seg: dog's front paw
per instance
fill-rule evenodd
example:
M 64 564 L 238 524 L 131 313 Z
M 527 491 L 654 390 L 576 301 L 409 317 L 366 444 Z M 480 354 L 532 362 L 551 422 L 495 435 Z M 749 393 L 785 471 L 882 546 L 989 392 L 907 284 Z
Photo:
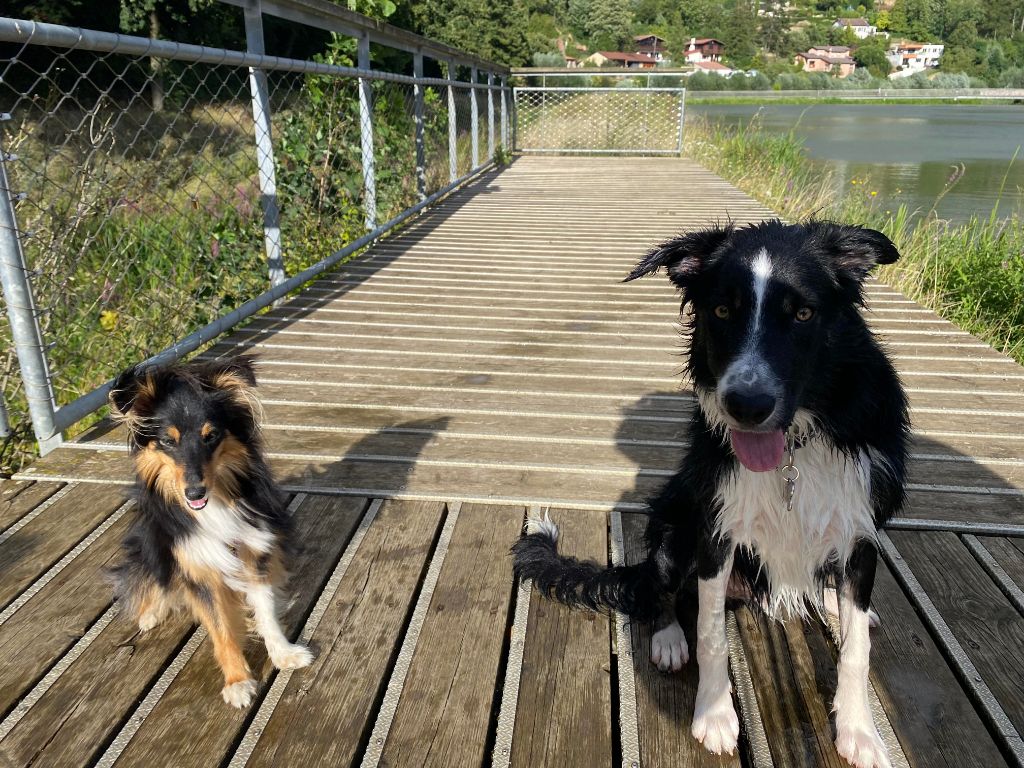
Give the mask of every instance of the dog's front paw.
M 673 623 L 654 633 L 651 643 L 651 661 L 661 672 L 679 672 L 689 661 L 688 646 L 683 630 L 677 622 Z
M 851 764 L 857 768 L 891 768 L 891 763 L 888 756 L 886 748 L 874 726 L 870 724 L 867 728 L 859 727 L 837 727 L 836 747 L 839 754 Z
M 690 733 L 709 751 L 715 754 L 733 754 L 737 746 L 739 731 L 738 717 L 732 703 L 731 697 L 727 692 L 711 705 L 701 706 L 699 693 Z
M 270 650 L 269 653 L 272 663 L 276 668 L 284 670 L 289 669 L 299 669 L 309 666 L 313 660 L 313 654 L 307 647 L 296 644 L 291 644 L 278 649 Z
M 158 612 L 152 611 L 147 611 L 140 616 L 138 620 L 138 626 L 140 631 L 144 633 L 149 631 L 156 627 L 163 620 L 164 616 Z
M 227 685 L 222 689 L 222 697 L 226 703 L 236 708 L 244 708 L 249 706 L 256 692 L 256 682 L 252 679 L 246 679 L 235 683 Z

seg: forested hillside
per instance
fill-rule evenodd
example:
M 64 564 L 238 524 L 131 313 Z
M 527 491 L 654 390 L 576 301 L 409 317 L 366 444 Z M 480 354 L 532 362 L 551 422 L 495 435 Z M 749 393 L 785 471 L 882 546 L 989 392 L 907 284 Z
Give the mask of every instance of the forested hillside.
M 348 7 L 509 65 L 561 65 L 563 52 L 581 58 L 596 50 L 632 50 L 633 35 L 655 33 L 666 40 L 669 55 L 678 57 L 690 37 L 714 37 L 724 42 L 728 64 L 745 69 L 756 68 L 771 75 L 793 70 L 793 55 L 815 44 L 849 44 L 859 65 L 880 76 L 886 71 L 886 38 L 863 40 L 831 26 L 838 17 L 862 17 L 894 38 L 945 43 L 941 71 L 962 72 L 993 85 L 1024 85 L 1024 0 L 887 0 L 854 6 L 831 0 L 795 0 L 787 4 L 754 0 L 418 0 L 357 0 Z M 239 10 L 210 0 L 16 0 L 5 4 L 5 13 L 59 23 L 146 34 L 210 44 L 243 45 Z M 268 21 L 268 48 L 281 55 L 304 56 L 323 47 L 323 37 L 301 34 L 294 25 L 276 24 Z

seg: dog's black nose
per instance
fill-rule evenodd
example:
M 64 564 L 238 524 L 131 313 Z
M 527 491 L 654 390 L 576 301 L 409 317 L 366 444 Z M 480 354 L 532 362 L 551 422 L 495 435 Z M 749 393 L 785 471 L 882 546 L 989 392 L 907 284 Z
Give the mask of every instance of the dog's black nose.
M 185 489 L 185 496 L 188 501 L 197 501 L 206 497 L 206 488 L 203 486 L 190 486 Z
M 724 404 L 727 411 L 736 421 L 745 426 L 757 426 L 763 423 L 775 410 L 776 400 L 773 396 L 762 393 L 744 393 L 733 390 L 727 393 L 724 398 Z

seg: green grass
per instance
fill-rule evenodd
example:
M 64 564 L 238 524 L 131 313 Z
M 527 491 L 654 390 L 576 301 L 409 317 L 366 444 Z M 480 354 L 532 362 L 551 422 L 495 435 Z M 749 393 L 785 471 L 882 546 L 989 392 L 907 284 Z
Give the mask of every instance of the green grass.
M 1018 211 L 1009 211 L 1002 217 L 998 206 L 987 216 L 974 217 L 965 222 L 952 222 L 938 218 L 934 211 L 911 211 L 905 206 L 885 211 L 872 189 L 871 179 L 861 179 L 840 198 L 826 167 L 809 159 L 794 131 L 786 135 L 770 134 L 755 122 L 744 128 L 725 127 L 703 119 L 687 123 L 687 153 L 791 221 L 814 216 L 876 228 L 892 238 L 903 256 L 898 263 L 878 271 L 882 280 L 1024 364 L 1024 224 Z

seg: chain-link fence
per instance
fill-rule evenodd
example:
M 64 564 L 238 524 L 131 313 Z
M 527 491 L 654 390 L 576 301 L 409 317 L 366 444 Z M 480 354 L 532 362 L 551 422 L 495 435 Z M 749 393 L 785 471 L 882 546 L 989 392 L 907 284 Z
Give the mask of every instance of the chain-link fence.
M 406 48 L 413 73 L 370 70 L 370 32 L 380 36 L 380 25 L 368 20 L 360 41 L 338 36 L 318 62 L 262 56 L 262 35 L 243 53 L 0 18 L 0 268 L 9 323 L 1 325 L 0 471 L 18 467 L 30 453 L 30 421 L 43 452 L 60 442 L 61 434 L 103 405 L 107 382 L 123 367 L 156 356 L 166 360 L 191 352 L 352 253 L 491 163 L 485 142 L 472 152 L 471 127 L 488 131 L 487 86 L 458 80 L 458 53 L 403 32 L 396 45 Z M 443 77 L 423 77 L 423 48 L 437 53 Z M 506 87 L 507 69 L 490 68 L 496 94 Z M 485 108 L 473 118 L 471 91 Z M 362 17 L 341 10 L 349 27 Z
M 575 153 L 654 154 L 681 154 L 683 145 L 684 106 L 685 90 L 681 88 L 612 87 L 518 87 L 514 89 L 516 119 L 515 150 L 526 153 Z

